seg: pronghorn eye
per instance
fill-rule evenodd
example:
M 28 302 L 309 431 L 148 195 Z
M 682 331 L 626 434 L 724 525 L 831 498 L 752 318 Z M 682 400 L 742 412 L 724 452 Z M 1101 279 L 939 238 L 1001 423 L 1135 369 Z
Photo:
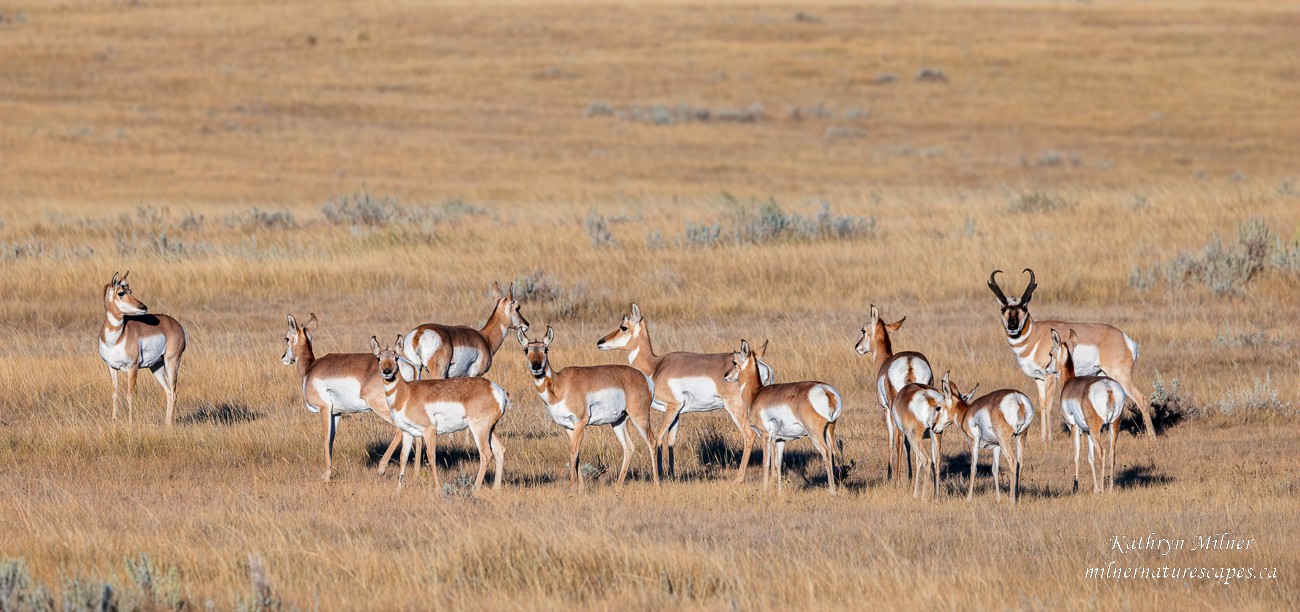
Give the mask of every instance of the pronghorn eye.
M 620 330 L 625 332 L 628 331 L 628 327 L 625 325 L 623 326 L 621 326 Z

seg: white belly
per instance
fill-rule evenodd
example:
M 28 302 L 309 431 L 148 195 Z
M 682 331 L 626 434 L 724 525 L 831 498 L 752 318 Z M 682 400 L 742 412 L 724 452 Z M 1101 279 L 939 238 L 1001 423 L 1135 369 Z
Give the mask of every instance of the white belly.
M 711 377 L 685 377 L 669 379 L 667 383 L 676 401 L 684 403 L 681 412 L 706 412 L 716 410 L 724 407 L 724 403 L 719 395 L 716 383 Z
M 1096 346 L 1083 344 L 1078 344 L 1071 354 L 1074 361 L 1074 367 L 1076 376 L 1091 376 L 1096 374 L 1100 371 L 1099 352 Z
M 784 440 L 792 440 L 806 436 L 807 432 L 803 425 L 796 419 L 790 406 L 782 404 L 763 408 L 760 412 L 760 419 L 767 433 L 777 439 Z
M 554 404 L 548 404 L 548 412 L 553 421 L 560 426 L 570 430 L 574 429 L 577 419 L 576 415 L 569 408 L 565 402 L 561 401 Z
M 473 348 L 457 347 L 453 351 L 452 360 L 449 370 L 449 377 L 453 378 L 470 376 L 477 374 L 477 365 L 482 356 L 479 350 Z
M 626 398 L 623 389 L 617 388 L 613 388 L 595 391 L 588 394 L 586 398 L 589 417 L 588 425 L 607 425 L 615 423 L 623 419 L 626 412 Z
M 162 334 L 155 334 L 155 335 L 139 338 L 140 348 L 141 367 L 148 368 L 153 368 L 163 362 L 163 358 L 166 350 L 166 336 Z
M 468 425 L 465 406 L 459 402 L 435 402 L 424 405 L 424 409 L 430 421 L 434 426 L 438 435 L 452 433 L 466 429 Z
M 361 397 L 361 383 L 357 379 L 349 378 L 315 378 L 311 383 L 318 396 L 322 398 L 331 409 L 331 414 L 369 412 L 372 407 Z

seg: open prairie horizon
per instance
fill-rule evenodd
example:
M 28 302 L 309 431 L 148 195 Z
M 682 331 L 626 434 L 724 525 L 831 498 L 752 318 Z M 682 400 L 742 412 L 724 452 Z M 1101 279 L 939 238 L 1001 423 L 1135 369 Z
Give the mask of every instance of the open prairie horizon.
M 1291 39 L 1300 26 L 1296 3 L 937 2 L 927 3 L 422 3 L 398 0 L 368 7 L 347 3 L 54 2 L 0 9 L 0 320 L 0 536 L 0 608 L 93 607 L 109 584 L 120 608 L 382 609 L 465 608 L 858 608 L 881 604 L 931 608 L 1297 608 L 1297 513 L 1300 376 L 1293 316 L 1300 283 L 1300 58 Z M 677 448 L 679 480 L 650 486 L 646 450 L 639 446 L 627 487 L 612 490 L 620 450 L 607 427 L 588 432 L 582 459 L 592 485 L 578 496 L 566 491 L 567 437 L 546 415 L 511 335 L 487 375 L 512 395 L 499 432 L 506 449 L 504 489 L 469 496 L 460 479 L 477 467 L 473 445 L 460 433 L 439 440 L 440 491 L 426 471 L 399 493 L 395 477 L 373 473 L 392 429 L 371 414 L 344 419 L 334 448 L 335 481 L 322 484 L 318 417 L 305 410 L 293 370 L 280 364 L 287 315 L 320 317 L 316 353 L 357 352 L 423 322 L 482 325 L 491 282 L 513 283 L 534 333 L 555 328 L 554 366 L 626 363 L 626 354 L 595 349 L 635 300 L 645 313 L 656 351 L 723 352 L 766 339 L 778 381 L 826 380 L 843 394 L 844 495 L 829 498 L 822 466 L 806 439 L 789 446 L 785 495 L 762 494 L 756 455 L 745 484 L 731 484 L 741 436 L 721 412 L 685 415 Z M 1008 292 L 1023 290 L 1026 266 L 1036 271 L 1035 317 L 1113 323 L 1140 343 L 1136 383 L 1158 403 L 1159 440 L 1149 443 L 1127 418 L 1118 443 L 1117 489 L 1102 496 L 1071 491 L 1073 459 L 1067 434 L 1046 445 L 1031 424 L 1020 505 L 994 504 L 986 451 L 971 504 L 964 501 L 970 447 L 947 437 L 939 500 L 913 500 L 909 486 L 884 481 L 883 435 L 869 359 L 852 351 L 872 303 L 890 320 L 907 316 L 894 348 L 919 351 L 964 387 L 1033 389 L 1008 348 L 986 280 L 999 267 Z M 185 325 L 190 341 L 180 375 L 177 427 L 162 427 L 162 390 L 142 375 L 133 423 L 110 419 L 110 381 L 92 338 L 105 318 L 99 292 L 115 272 L 129 270 L 136 296 Z M 1122 566 L 1276 569 L 1276 579 L 1100 580 L 1085 574 L 1112 561 Z M 1161 538 L 1254 538 L 1249 550 L 1113 551 L 1112 537 Z

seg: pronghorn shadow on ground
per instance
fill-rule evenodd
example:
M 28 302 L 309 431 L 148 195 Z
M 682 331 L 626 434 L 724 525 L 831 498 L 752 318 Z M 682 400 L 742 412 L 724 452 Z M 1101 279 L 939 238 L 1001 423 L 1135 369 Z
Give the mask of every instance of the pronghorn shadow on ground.
M 1145 488 L 1161 486 L 1172 484 L 1176 479 L 1163 472 L 1157 471 L 1155 465 L 1151 464 L 1125 466 L 1115 474 L 1115 487 L 1122 489 Z
M 449 442 L 452 436 L 444 435 L 439 437 L 440 443 L 436 449 L 437 461 L 439 469 L 448 470 L 457 468 L 464 464 L 469 464 L 477 469 L 479 457 L 476 449 L 472 446 L 464 446 Z M 381 439 L 371 441 L 366 448 L 366 464 L 373 468 L 378 466 L 391 440 L 386 441 Z M 423 451 L 414 459 L 422 462 L 422 466 L 428 466 L 428 448 L 426 445 Z M 393 454 L 389 464 L 394 466 L 400 458 L 401 452 L 400 447 Z
M 251 422 L 263 418 L 265 414 L 254 411 L 243 405 L 234 403 L 223 403 L 218 405 L 204 404 L 195 412 L 184 415 L 176 419 L 178 425 L 186 425 L 210 424 L 226 426 L 232 426 L 238 423 Z

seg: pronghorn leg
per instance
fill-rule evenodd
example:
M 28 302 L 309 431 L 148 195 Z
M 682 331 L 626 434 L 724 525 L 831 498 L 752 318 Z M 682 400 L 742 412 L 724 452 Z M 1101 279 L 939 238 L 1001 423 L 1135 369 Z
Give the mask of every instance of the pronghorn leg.
M 633 457 L 634 448 L 627 432 L 627 416 L 613 427 L 615 435 L 623 450 L 623 458 L 617 483 L 616 488 L 621 489 L 623 485 Z
M 1023 457 L 1022 441 L 1020 435 L 1014 436 L 1016 456 L 1015 457 L 1015 469 L 1012 482 L 1012 504 L 1018 504 L 1018 494 Z
M 815 449 L 824 461 L 828 479 L 828 484 L 830 495 L 834 496 L 836 494 L 831 452 L 825 441 L 824 428 L 821 435 L 816 435 L 809 431 L 809 438 Z
M 420 475 L 422 462 L 423 462 L 422 455 L 424 444 L 424 440 L 423 436 L 414 438 L 414 470 L 413 479 L 418 480 Z
M 665 415 L 660 429 L 655 438 L 657 444 L 655 452 L 657 463 L 662 458 L 662 448 L 666 441 L 668 448 L 667 473 L 662 467 L 658 470 L 671 479 L 676 479 L 674 455 L 674 450 L 681 411 L 683 404 L 678 402 L 665 401 Z
M 783 488 L 783 476 L 782 472 L 783 464 L 783 456 L 786 442 L 778 438 L 775 443 L 775 472 L 776 486 L 778 495 L 782 494 Z
M 937 500 L 938 483 L 940 478 L 942 459 L 941 449 L 942 435 L 938 433 L 932 432 L 932 455 L 934 496 Z
M 827 444 L 831 451 L 833 472 L 838 476 L 839 473 L 837 460 L 842 460 L 842 456 L 836 453 L 837 449 L 842 454 L 842 449 L 837 447 L 835 433 L 835 422 L 831 422 L 827 424 L 826 432 Z M 842 485 L 844 483 L 838 483 Z
M 441 490 L 442 486 L 440 482 L 436 460 L 437 435 L 436 430 L 436 426 L 432 425 L 426 428 L 422 436 L 427 442 L 427 452 L 435 490 Z
M 1149 441 L 1153 440 L 1157 437 L 1152 419 L 1150 407 L 1145 395 L 1140 392 L 1132 381 L 1128 372 L 1110 376 L 1119 383 L 1127 396 L 1127 400 L 1133 402 L 1143 419 L 1144 427 Z
M 479 460 L 479 468 L 476 475 L 472 491 L 477 492 L 480 488 L 485 478 L 488 465 L 488 455 L 491 451 L 490 442 L 490 437 L 492 433 L 491 425 L 472 431 L 474 443 L 478 452 Z
M 890 412 L 888 408 L 884 412 L 884 423 L 886 431 L 887 443 L 885 450 L 887 480 L 897 480 L 897 470 L 895 461 L 897 453 L 895 449 L 896 439 L 896 433 L 895 428 L 890 417 Z
M 973 499 L 973 493 L 978 461 L 979 449 L 979 433 L 975 433 L 970 460 L 970 474 L 967 499 L 969 501 Z
M 1110 462 L 1110 490 L 1113 491 L 1115 483 L 1115 447 L 1117 436 L 1116 423 L 1110 424 L 1109 441 L 1110 448 L 1108 455 Z
M 1000 457 L 1002 453 L 1002 448 L 999 444 L 992 449 L 993 457 L 993 476 L 995 492 L 995 502 L 999 504 L 1001 499 L 1000 476 L 1001 467 L 1000 464 Z
M 168 428 L 174 425 L 174 416 L 176 399 L 179 364 L 179 356 L 175 356 L 149 369 L 164 391 L 166 398 L 165 424 Z
M 412 447 L 413 435 L 403 432 L 402 437 L 402 447 L 400 459 L 398 490 L 402 490 L 403 486 L 407 462 L 410 456 Z
M 172 415 L 173 403 L 172 392 L 167 383 L 167 377 L 164 365 L 159 364 L 153 367 L 149 368 L 150 373 L 165 393 L 166 401 L 165 425 L 170 428 L 173 424 L 173 413 Z
M 1075 470 L 1074 477 L 1073 491 L 1077 493 L 1079 489 L 1079 473 L 1080 451 L 1080 443 L 1081 429 L 1076 425 L 1071 425 L 1074 441 L 1075 456 L 1074 461 Z
M 584 479 L 581 471 L 579 462 L 580 458 L 580 446 L 586 424 L 585 421 L 579 421 L 570 432 L 571 447 L 570 452 L 570 471 L 571 485 L 575 490 L 580 491 L 584 489 Z
M 907 435 L 907 440 L 912 450 L 914 456 L 914 472 L 913 476 L 914 488 L 914 498 L 920 498 L 920 492 L 924 476 L 921 470 L 925 469 L 928 474 L 929 471 L 928 461 L 924 454 L 919 443 L 922 432 Z
M 1040 419 L 1041 427 L 1041 439 L 1045 442 L 1050 443 L 1052 435 L 1051 426 L 1051 398 L 1049 394 L 1049 382 L 1045 379 L 1035 379 L 1035 384 L 1038 391 L 1039 401 L 1038 405 L 1041 407 L 1042 415 Z
M 332 474 L 332 446 L 334 439 L 337 423 L 337 419 L 332 416 L 333 405 L 331 404 L 321 408 L 320 413 L 322 421 L 323 449 L 326 469 L 322 475 L 322 480 L 327 482 L 331 480 Z
M 119 386 L 119 371 L 109 366 L 109 370 L 112 387 L 112 418 L 115 420 L 117 416 L 119 400 L 119 394 L 118 390 Z
M 1095 447 L 1097 446 L 1092 431 L 1087 432 L 1088 448 L 1088 460 L 1090 464 L 1094 485 L 1094 493 L 1100 493 L 1100 489 L 1098 484 L 1095 460 Z
M 749 459 L 752 451 L 754 440 L 754 432 L 752 427 L 748 423 L 748 419 L 746 414 L 737 415 L 733 412 L 731 415 L 737 426 L 742 437 L 742 452 L 738 469 L 737 475 L 734 480 L 737 483 L 743 483 L 746 475 Z
M 494 424 L 488 439 L 494 462 L 494 479 L 492 489 L 499 490 L 501 486 L 504 471 L 503 467 L 504 453 L 504 448 L 498 437 L 495 434 L 495 424 Z
M 768 490 L 770 478 L 774 467 L 774 446 L 772 437 L 765 433 L 763 436 L 763 455 L 762 459 L 763 465 L 763 490 L 766 494 Z
M 391 442 L 380 461 L 378 472 L 378 476 L 383 476 L 392 457 L 401 442 L 402 436 L 401 430 L 396 430 L 393 438 Z
M 128 424 L 133 424 L 133 407 L 137 373 L 138 375 L 138 366 L 132 365 L 126 369 L 126 401 L 128 409 Z
M 443 345 L 430 359 L 426 365 L 432 379 L 444 379 L 448 377 L 449 370 L 451 363 L 452 350 L 449 346 Z
M 654 432 L 651 428 L 649 417 L 648 408 L 645 415 L 634 418 L 629 417 L 633 425 L 646 443 L 650 456 L 650 464 L 652 472 L 652 478 L 655 485 L 659 486 L 660 481 L 657 451 L 657 444 Z

